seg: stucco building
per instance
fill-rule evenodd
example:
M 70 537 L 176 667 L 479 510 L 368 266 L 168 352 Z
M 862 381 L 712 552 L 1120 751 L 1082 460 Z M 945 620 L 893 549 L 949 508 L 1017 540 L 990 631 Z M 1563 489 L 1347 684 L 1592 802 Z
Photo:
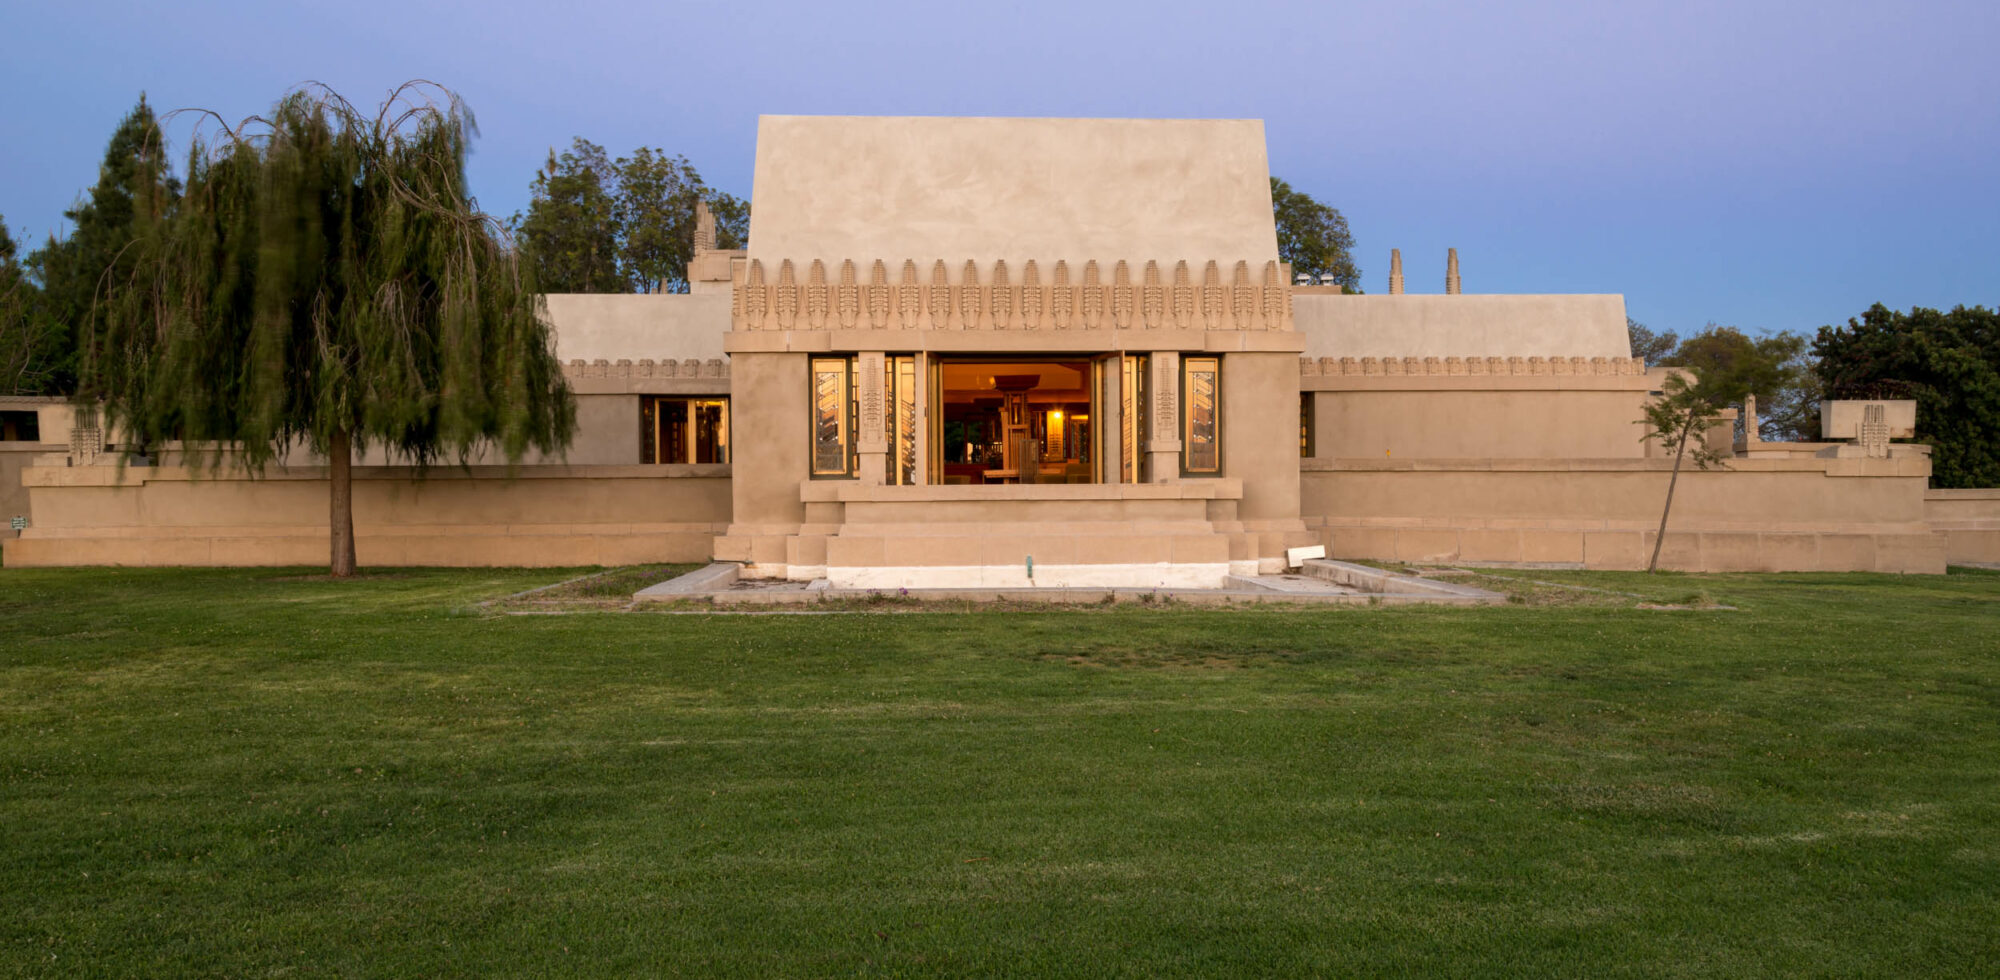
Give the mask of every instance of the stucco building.
M 1474 295 L 1461 291 L 1455 257 L 1435 257 L 1437 294 L 1406 293 L 1399 255 L 1385 295 L 1352 296 L 1295 279 L 1276 252 L 1263 127 L 1256 121 L 770 117 L 760 120 L 749 249 L 725 253 L 698 239 L 687 296 L 548 296 L 559 351 L 578 397 L 580 436 L 563 458 L 433 469 L 422 481 L 389 458 L 364 458 L 356 472 L 357 547 L 363 564 L 608 564 L 713 558 L 744 563 L 744 575 L 829 580 L 837 586 L 1218 586 L 1231 573 L 1276 570 L 1289 548 L 1322 543 L 1337 557 L 1644 566 L 1670 466 L 1636 424 L 1663 377 L 1631 359 L 1621 296 Z M 1732 456 L 1726 469 L 1683 473 L 1662 563 L 1684 569 L 1867 569 L 1936 572 L 1949 560 L 2000 560 L 2000 494 L 1928 492 L 1924 449 L 1875 440 L 1769 445 L 1725 416 L 1710 437 Z M 7 564 L 319 564 L 327 550 L 324 469 L 302 457 L 259 475 L 196 476 L 177 466 L 115 467 L 65 417 L 41 423 L 38 444 L 11 457 L 31 525 L 5 547 Z

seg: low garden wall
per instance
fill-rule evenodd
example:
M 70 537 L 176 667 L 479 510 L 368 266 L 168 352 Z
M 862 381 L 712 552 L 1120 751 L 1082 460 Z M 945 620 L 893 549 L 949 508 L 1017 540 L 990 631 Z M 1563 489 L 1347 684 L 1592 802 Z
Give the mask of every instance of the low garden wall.
M 357 557 L 362 566 L 569 566 L 701 561 L 711 557 L 714 539 L 729 523 L 731 494 L 729 466 L 554 466 L 434 468 L 421 478 L 409 467 L 355 467 L 353 483 Z M 201 475 L 184 467 L 32 466 L 20 475 L 32 504 L 33 524 L 20 538 L 5 543 L 4 564 L 14 567 L 70 565 L 197 566 L 324 565 L 328 560 L 328 482 L 324 467 L 269 468 L 260 474 Z
M 1302 461 L 1302 515 L 1334 557 L 1385 560 L 1558 564 L 1603 569 L 1644 569 L 1653 546 L 1669 481 L 1670 459 L 1535 460 L 1470 459 L 1456 460 L 1311 459 Z M 1913 455 L 1890 459 L 1733 459 L 1726 469 L 1683 469 L 1660 562 L 1666 568 L 1692 571 L 1856 570 L 1941 573 L 1946 563 L 1945 538 L 1928 524 L 1926 493 L 1929 460 Z
M 1954 563 L 1977 564 L 2000 564 L 2000 488 L 1929 490 L 1925 496 L 1925 513 L 1930 525 L 1944 536 L 1947 561 Z

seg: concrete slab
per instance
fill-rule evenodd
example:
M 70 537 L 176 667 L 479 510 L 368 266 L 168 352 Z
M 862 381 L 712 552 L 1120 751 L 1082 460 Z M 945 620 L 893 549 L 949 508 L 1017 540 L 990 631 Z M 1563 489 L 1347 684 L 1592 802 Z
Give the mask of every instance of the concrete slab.
M 641 591 L 633 597 L 639 602 L 706 601 L 719 606 L 787 605 L 841 600 L 862 602 L 897 601 L 1022 602 L 1056 604 L 1155 603 L 1214 605 L 1285 603 L 1329 605 L 1434 603 L 1451 604 L 1485 604 L 1505 601 L 1505 596 L 1450 583 L 1434 582 L 1339 562 L 1323 562 L 1332 568 L 1312 570 L 1324 560 L 1314 559 L 1303 572 L 1227 577 L 1223 589 L 1086 587 L 1068 588 L 947 588 L 865 589 L 832 587 L 824 578 L 809 582 L 740 578 L 736 563 L 717 563 Z

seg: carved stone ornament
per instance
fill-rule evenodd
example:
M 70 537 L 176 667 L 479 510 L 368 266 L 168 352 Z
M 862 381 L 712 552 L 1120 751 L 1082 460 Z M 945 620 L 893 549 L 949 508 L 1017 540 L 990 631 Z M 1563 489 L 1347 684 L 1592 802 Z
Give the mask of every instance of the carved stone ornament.
M 1059 329 L 1069 329 L 1074 311 L 1074 289 L 1070 283 L 1066 260 L 1058 260 L 1053 273 L 1053 284 L 1051 288 L 1051 311 L 1055 327 Z
M 882 260 L 878 259 L 873 263 L 867 294 L 867 304 L 870 328 L 875 329 L 883 329 L 887 326 L 890 310 L 890 288 L 888 284 L 886 268 Z
M 1157 261 L 1149 260 L 1146 264 L 1141 292 L 1141 317 L 1145 327 L 1149 329 L 1159 329 L 1165 316 L 1166 290 L 1162 282 Z
M 812 329 L 824 329 L 829 315 L 829 294 L 824 263 L 816 258 L 810 267 L 806 291 L 806 300 L 805 307 L 808 326 Z
M 898 285 L 898 308 L 902 328 L 907 329 L 917 329 L 923 326 L 923 312 L 921 286 L 918 280 L 918 272 L 914 260 L 905 260 L 901 272 L 901 280 Z
M 1037 263 L 1032 259 L 1025 262 L 1020 297 L 1021 318 L 1020 324 L 1023 329 L 1034 330 L 1041 328 L 1044 308 L 1044 297 L 1039 278 Z
M 871 260 L 869 281 L 860 284 L 855 259 L 841 260 L 837 282 L 828 282 L 828 260 L 812 259 L 802 277 L 797 259 L 778 259 L 773 282 L 760 258 L 737 265 L 741 279 L 732 290 L 731 317 L 733 330 L 796 330 L 856 329 L 865 317 L 868 328 L 943 330 L 1133 329 L 1294 330 L 1291 287 L 1277 262 L 1264 261 L 1261 277 L 1252 273 L 1247 261 L 1235 261 L 1231 281 L 1225 283 L 1217 262 L 1209 259 L 1197 286 L 1186 260 L 1176 261 L 1170 286 L 1158 260 L 1148 260 L 1137 277 L 1129 260 L 1115 260 L 1107 283 L 1097 260 L 1085 260 L 1081 282 L 1073 282 L 1067 260 L 1056 261 L 1050 285 L 1044 286 L 1037 261 L 1024 261 L 1018 285 L 1006 261 L 996 261 L 984 271 L 979 262 L 965 261 L 955 283 L 944 260 L 931 260 L 928 281 L 922 281 L 917 259 L 902 259 L 899 282 L 891 283 L 885 260 Z M 1567 365 L 1547 365 L 1546 371 L 1572 373 Z
M 775 295 L 774 306 L 778 328 L 782 330 L 791 330 L 796 328 L 799 296 L 796 287 L 793 263 L 789 258 L 781 262 Z
M 1095 259 L 1086 261 L 1079 298 L 1079 303 L 1082 322 L 1086 329 L 1098 329 L 1102 324 L 1104 312 L 1104 297 L 1097 263 Z
M 838 322 L 842 328 L 852 329 L 858 323 L 860 312 L 860 292 L 853 260 L 843 260 L 837 294 Z

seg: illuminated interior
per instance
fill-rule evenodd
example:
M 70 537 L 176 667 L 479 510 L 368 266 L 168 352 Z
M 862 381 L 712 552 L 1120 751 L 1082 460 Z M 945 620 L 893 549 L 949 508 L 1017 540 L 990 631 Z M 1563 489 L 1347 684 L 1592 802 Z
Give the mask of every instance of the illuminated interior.
M 1089 360 L 945 360 L 939 368 L 938 397 L 942 411 L 936 414 L 943 484 L 1096 483 L 1095 434 L 1093 430 L 1092 365 Z

